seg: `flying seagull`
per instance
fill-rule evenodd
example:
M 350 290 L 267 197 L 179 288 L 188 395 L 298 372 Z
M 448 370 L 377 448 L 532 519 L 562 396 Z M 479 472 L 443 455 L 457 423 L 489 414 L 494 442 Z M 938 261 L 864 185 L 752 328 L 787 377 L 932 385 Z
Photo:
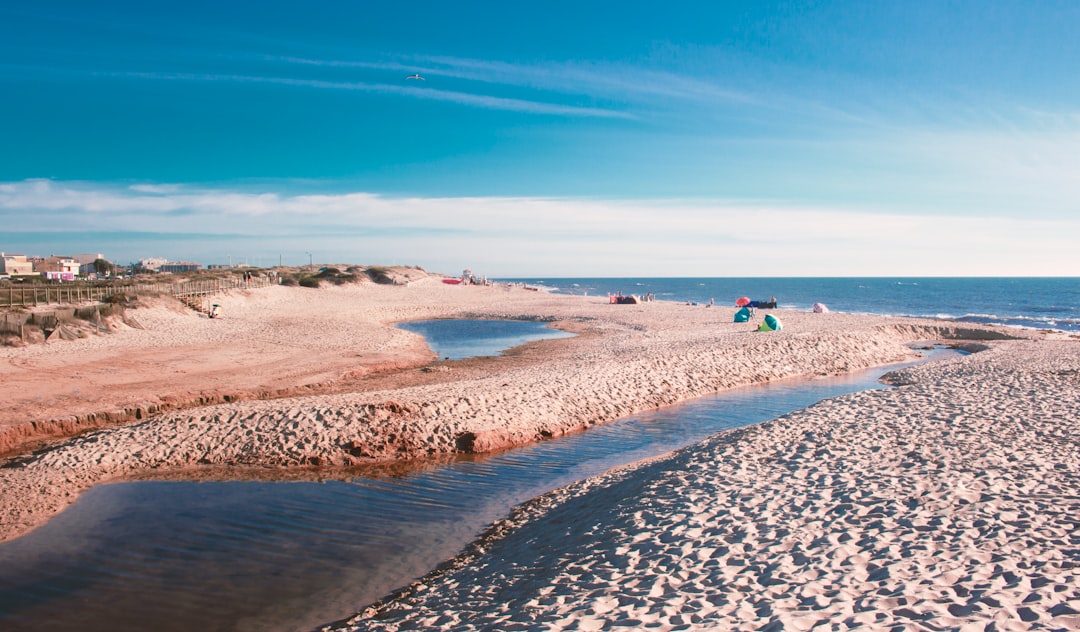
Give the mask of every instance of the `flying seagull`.
M 417 80 L 425 80 L 425 78 L 419 74 L 418 73 L 406 77 L 406 80 L 412 79 Z

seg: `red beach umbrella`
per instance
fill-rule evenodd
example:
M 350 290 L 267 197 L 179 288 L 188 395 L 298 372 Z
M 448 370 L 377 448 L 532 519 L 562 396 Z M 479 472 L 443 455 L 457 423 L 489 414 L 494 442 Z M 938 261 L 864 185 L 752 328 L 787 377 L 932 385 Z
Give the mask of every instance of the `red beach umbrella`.
M 743 307 L 749 304 L 751 301 L 749 298 L 744 296 L 737 299 L 735 304 L 739 307 Z

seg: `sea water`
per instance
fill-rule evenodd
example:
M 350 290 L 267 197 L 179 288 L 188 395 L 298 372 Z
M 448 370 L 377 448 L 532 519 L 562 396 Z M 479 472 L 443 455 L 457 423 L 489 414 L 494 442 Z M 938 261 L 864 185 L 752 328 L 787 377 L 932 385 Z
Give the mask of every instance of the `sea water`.
M 656 299 L 701 304 L 714 300 L 717 305 L 733 305 L 739 297 L 745 296 L 753 300 L 776 298 L 780 309 L 809 310 L 814 303 L 823 303 L 832 311 L 851 313 L 930 318 L 962 323 L 974 323 L 1074 331 L 1080 331 L 1080 277 L 1000 278 L 983 277 L 841 278 L 550 278 L 534 277 L 498 280 L 520 283 L 558 293 L 600 295 L 614 294 L 653 295 Z

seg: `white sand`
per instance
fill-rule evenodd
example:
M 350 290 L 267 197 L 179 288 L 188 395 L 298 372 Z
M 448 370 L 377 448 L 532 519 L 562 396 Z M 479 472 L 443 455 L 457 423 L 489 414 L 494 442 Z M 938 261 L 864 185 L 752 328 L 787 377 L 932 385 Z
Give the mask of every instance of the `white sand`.
M 725 433 L 668 457 L 624 469 L 560 490 L 522 507 L 449 566 L 351 621 L 343 630 L 455 629 L 460 630 L 743 629 L 1080 630 L 1080 341 L 1023 341 L 995 344 L 991 350 L 958 360 L 919 366 L 896 375 L 900 388 L 844 396 L 762 425 Z

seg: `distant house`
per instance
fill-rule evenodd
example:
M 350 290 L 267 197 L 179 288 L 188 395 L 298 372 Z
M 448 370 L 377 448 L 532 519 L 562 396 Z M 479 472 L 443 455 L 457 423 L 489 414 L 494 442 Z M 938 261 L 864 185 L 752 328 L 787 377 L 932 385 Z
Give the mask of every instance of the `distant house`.
M 79 263 L 71 257 L 59 256 L 53 255 L 35 263 L 34 270 L 51 280 L 73 280 L 79 273 Z
M 11 276 L 20 275 L 30 275 L 35 274 L 33 262 L 29 260 L 25 255 L 20 255 L 0 253 L 0 274 Z
M 34 267 L 37 272 L 64 272 L 77 274 L 79 269 L 79 263 L 71 257 L 51 255 L 34 264 Z
M 168 262 L 159 266 L 158 271 L 165 273 L 173 273 L 195 271 L 201 269 L 201 264 L 190 262 Z

